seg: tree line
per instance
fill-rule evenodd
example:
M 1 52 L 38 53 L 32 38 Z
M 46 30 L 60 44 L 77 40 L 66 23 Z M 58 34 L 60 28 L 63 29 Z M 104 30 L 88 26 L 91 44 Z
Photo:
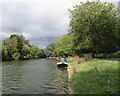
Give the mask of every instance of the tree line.
M 12 35 L 4 40 L 3 39 L 3 43 L 1 45 L 0 43 L 1 48 L 2 58 L 3 61 L 12 60 L 20 60 L 29 59 L 33 59 L 44 58 L 46 56 L 44 50 L 41 49 L 35 45 L 31 45 L 29 44 L 29 40 L 25 40 L 25 37 L 22 35 L 12 34 L 14 35 Z
M 82 2 L 78 5 L 74 6 L 74 9 L 72 10 L 69 9 L 70 15 L 70 21 L 69 26 L 68 33 L 64 35 L 58 40 L 56 40 L 56 42 L 51 44 L 46 47 L 46 53 L 50 53 L 45 55 L 48 56 L 70 56 L 77 55 L 81 56 L 84 54 L 91 53 L 92 57 L 95 57 L 96 54 L 102 54 L 106 56 L 109 54 L 114 54 L 112 53 L 118 52 L 120 56 L 120 52 L 119 50 L 120 46 L 120 37 L 119 39 L 120 33 L 119 35 L 120 31 L 117 29 L 120 29 L 119 25 L 120 25 L 118 13 L 119 10 L 111 3 L 106 3 L 108 2 L 103 3 L 97 2 L 89 2 L 89 1 L 85 3 Z M 51 46 L 55 45 L 54 46 L 54 47 Z

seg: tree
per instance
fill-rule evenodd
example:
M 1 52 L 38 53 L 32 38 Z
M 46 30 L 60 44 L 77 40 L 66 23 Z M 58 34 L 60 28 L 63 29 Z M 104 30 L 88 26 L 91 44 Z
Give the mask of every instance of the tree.
M 3 61 L 6 57 L 7 61 L 9 59 L 10 60 L 14 59 L 12 56 L 13 53 L 18 53 L 18 49 L 17 48 L 18 42 L 16 37 L 11 37 L 13 38 L 7 38 L 3 41 L 3 45 L 2 49 L 3 49 L 2 53 Z M 4 59 L 4 57 L 5 57 L 5 58 Z
M 52 56 L 52 53 L 55 47 L 55 43 L 50 43 L 45 49 L 45 53 L 47 57 Z
M 42 53 L 41 54 L 41 58 L 45 58 L 46 56 L 45 51 L 42 49 L 41 48 Z
M 32 55 L 30 53 L 30 46 L 28 44 L 24 44 L 23 48 L 22 49 L 21 59 L 31 59 L 32 57 Z
M 2 46 L 3 44 L 2 49 L 2 60 L 12 60 L 27 59 L 34 59 L 46 57 L 45 56 L 44 50 L 43 50 L 38 47 L 34 45 L 30 46 L 32 45 L 30 45 L 28 40 L 25 40 L 24 36 L 22 35 L 18 35 L 14 34 L 4 40 Z
M 72 35 L 66 34 L 64 35 L 58 40 L 56 40 L 56 43 L 55 48 L 52 54 L 54 56 L 69 56 L 70 54 L 70 56 L 75 54 L 74 53 L 72 43 Z
M 18 48 L 20 55 L 22 53 L 22 49 L 24 44 L 25 38 L 23 35 L 20 35 L 14 34 L 10 36 L 11 39 L 16 38 L 17 39 L 16 44 L 17 42 L 17 50 Z
M 13 57 L 14 60 L 19 60 L 20 56 L 20 53 L 13 53 L 12 57 Z
M 71 14 L 71 18 L 69 26 L 69 33 L 73 35 L 73 45 L 76 52 L 78 54 L 82 52 L 83 53 L 92 53 L 92 54 L 94 58 L 94 53 L 109 53 L 117 51 L 117 45 L 116 41 L 118 40 L 117 34 L 118 36 L 118 29 L 117 31 L 118 21 L 118 10 L 113 7 L 115 6 L 111 3 L 107 3 L 93 2 L 89 2 L 89 1 L 85 3 L 81 3 L 80 5 L 76 5 L 74 8 L 74 10 L 69 10 Z
M 10 56 L 8 55 L 8 51 L 6 46 L 4 45 L 2 45 L 2 60 L 9 60 Z
M 28 44 L 29 46 L 29 40 L 25 40 L 25 44 Z
M 45 57 L 45 53 L 44 50 L 43 50 L 38 47 L 34 45 L 31 45 L 30 52 L 31 56 L 32 54 L 32 59 L 44 58 Z

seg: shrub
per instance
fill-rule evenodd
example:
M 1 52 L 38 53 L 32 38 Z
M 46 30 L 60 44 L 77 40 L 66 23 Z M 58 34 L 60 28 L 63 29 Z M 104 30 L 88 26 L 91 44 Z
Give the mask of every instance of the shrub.
M 92 57 L 91 54 L 84 54 L 84 57 L 85 61 L 90 61 Z
M 95 57 L 101 58 L 104 57 L 104 54 L 102 53 L 97 53 L 96 52 Z
M 14 53 L 12 56 L 13 59 L 15 60 L 19 60 L 20 56 L 20 53 Z
M 73 59 L 74 58 L 69 56 L 67 59 L 68 62 L 72 62 Z

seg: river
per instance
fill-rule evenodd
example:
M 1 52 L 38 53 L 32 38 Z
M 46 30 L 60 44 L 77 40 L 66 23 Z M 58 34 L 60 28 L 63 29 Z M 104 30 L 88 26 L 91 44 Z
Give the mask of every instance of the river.
M 28 60 L 12 61 L 8 61 L 2 62 L 2 93 L 5 94 L 68 94 L 68 77 L 67 70 L 62 68 L 58 68 L 56 65 L 56 61 L 55 60 L 45 59 L 36 59 L 32 60 Z

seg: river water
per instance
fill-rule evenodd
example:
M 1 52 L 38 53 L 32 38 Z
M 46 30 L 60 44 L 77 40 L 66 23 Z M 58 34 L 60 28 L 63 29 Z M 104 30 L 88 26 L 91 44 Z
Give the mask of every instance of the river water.
M 2 93 L 5 94 L 68 94 L 68 77 L 67 70 L 62 68 L 58 68 L 56 65 L 56 61 L 48 59 L 37 59 L 33 60 L 29 60 L 13 61 L 2 62 Z

